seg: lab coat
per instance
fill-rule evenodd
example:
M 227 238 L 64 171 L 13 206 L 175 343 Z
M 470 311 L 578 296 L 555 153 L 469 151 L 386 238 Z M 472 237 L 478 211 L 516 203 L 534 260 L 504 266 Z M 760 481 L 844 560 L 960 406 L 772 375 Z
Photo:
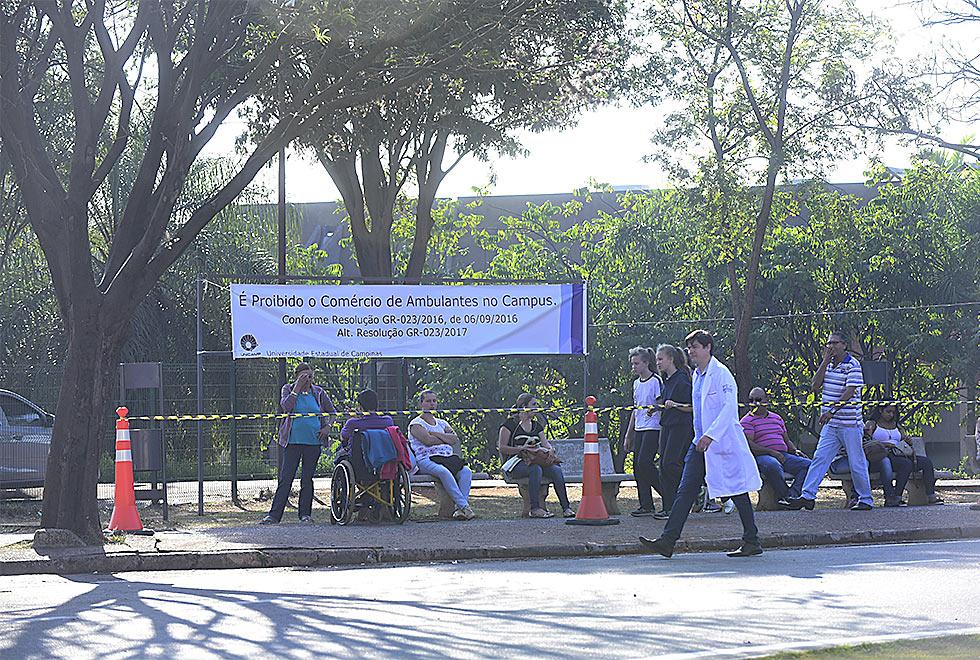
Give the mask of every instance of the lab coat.
M 701 416 L 702 434 L 711 437 L 713 441 L 705 453 L 705 479 L 710 497 L 726 497 L 759 490 L 762 484 L 756 461 L 750 450 L 738 416 L 737 387 L 733 376 L 727 367 L 712 356 L 703 376 L 695 369 L 694 378 L 704 378 L 701 388 Z

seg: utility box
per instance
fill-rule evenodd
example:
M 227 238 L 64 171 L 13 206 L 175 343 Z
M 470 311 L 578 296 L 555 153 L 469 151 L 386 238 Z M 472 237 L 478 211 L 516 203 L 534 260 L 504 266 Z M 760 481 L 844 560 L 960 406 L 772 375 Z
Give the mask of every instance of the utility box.
M 165 440 L 165 425 L 163 419 L 155 422 L 139 422 L 149 428 L 130 428 L 136 499 L 162 503 L 163 519 L 169 520 L 167 489 Z M 120 405 L 130 408 L 133 416 L 164 416 L 163 363 L 156 362 L 120 363 Z

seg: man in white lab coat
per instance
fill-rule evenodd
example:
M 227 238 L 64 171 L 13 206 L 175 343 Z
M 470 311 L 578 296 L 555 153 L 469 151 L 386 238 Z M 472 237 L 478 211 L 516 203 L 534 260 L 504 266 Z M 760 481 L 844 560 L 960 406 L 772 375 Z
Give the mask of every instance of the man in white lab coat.
M 689 353 L 696 367 L 693 380 L 694 442 L 688 450 L 683 473 L 675 502 L 661 536 L 654 540 L 640 536 L 641 543 L 654 552 L 669 558 L 702 485 L 706 481 L 710 497 L 731 497 L 737 508 L 743 527 L 742 546 L 727 556 L 744 557 L 762 554 L 752 506 L 748 493 L 761 488 L 762 480 L 739 421 L 736 383 L 730 371 L 712 355 L 714 343 L 711 333 L 697 329 L 685 338 Z

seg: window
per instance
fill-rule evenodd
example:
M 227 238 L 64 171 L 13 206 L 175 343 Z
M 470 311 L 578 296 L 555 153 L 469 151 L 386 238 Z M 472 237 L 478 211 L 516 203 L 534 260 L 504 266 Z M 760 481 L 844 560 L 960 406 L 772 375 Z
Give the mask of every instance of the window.
M 2 416 L 6 418 L 7 424 L 11 426 L 43 426 L 43 421 L 42 416 L 39 411 L 32 406 L 20 400 L 10 396 L 0 396 L 0 409 L 2 409 Z M 0 417 L 0 424 L 3 423 L 2 417 Z

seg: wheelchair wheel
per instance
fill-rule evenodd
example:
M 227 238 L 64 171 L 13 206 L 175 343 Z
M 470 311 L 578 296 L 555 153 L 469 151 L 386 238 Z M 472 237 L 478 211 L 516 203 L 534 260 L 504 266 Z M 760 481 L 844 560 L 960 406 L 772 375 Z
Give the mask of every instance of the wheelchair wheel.
M 409 474 L 403 465 L 399 464 L 397 473 L 392 480 L 392 505 L 388 507 L 391 515 L 392 521 L 398 524 L 404 523 L 409 517 L 411 506 L 411 484 Z
M 332 524 L 346 525 L 353 519 L 354 511 L 354 473 L 352 464 L 346 459 L 337 463 L 333 472 L 331 482 L 331 494 L 330 507 Z

